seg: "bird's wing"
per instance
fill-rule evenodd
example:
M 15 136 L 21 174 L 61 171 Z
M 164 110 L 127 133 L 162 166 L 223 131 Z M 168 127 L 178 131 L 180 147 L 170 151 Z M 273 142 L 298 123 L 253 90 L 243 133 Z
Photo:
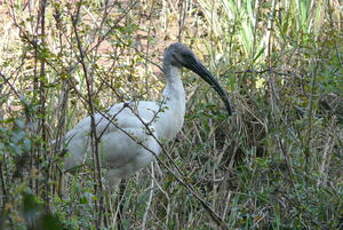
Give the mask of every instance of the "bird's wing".
M 117 104 L 111 107 L 106 111 L 102 113 L 98 113 L 94 115 L 96 126 L 97 137 L 100 137 L 99 150 L 101 157 L 109 167 L 116 167 L 120 165 L 125 165 L 125 162 L 130 162 L 138 153 L 134 150 L 141 149 L 138 145 L 143 144 L 152 145 L 154 141 L 151 140 L 147 131 L 148 128 L 154 131 L 152 119 L 157 119 L 156 112 L 157 114 L 160 108 L 159 104 L 155 102 L 142 101 L 136 104 L 127 104 L 123 103 Z M 66 134 L 65 138 L 70 156 L 65 159 L 65 169 L 71 169 L 84 163 L 90 150 L 91 117 L 86 117 L 79 122 L 75 127 Z M 153 150 L 157 150 L 156 146 L 150 146 Z

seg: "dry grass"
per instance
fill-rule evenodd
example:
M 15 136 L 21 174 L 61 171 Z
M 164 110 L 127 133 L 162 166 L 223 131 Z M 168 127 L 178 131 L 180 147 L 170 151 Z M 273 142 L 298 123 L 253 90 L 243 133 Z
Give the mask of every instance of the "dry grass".
M 45 229 L 47 224 L 59 223 L 66 229 L 115 229 L 119 224 L 124 229 L 342 229 L 343 180 L 342 79 L 342 6 L 338 0 L 330 1 L 258 1 L 210 1 L 206 0 L 162 1 L 151 0 L 137 1 L 50 1 L 36 1 L 0 1 L 0 41 L 1 58 L 0 63 L 0 175 L 1 183 L 0 204 L 2 211 L 0 218 L 0 229 Z M 62 154 L 59 150 L 62 143 L 53 146 L 50 140 L 59 140 L 67 130 L 83 117 L 117 102 L 125 100 L 158 99 L 163 83 L 159 66 L 163 49 L 174 40 L 180 40 L 192 47 L 227 88 L 235 105 L 235 114 L 228 118 L 222 108 L 219 98 L 206 86 L 187 73 L 184 80 L 188 96 L 186 121 L 183 129 L 174 142 L 165 144 L 161 162 L 143 170 L 123 183 L 120 190 L 122 195 L 115 203 L 122 214 L 120 221 L 113 222 L 116 213 L 105 211 L 108 204 L 99 198 L 98 168 L 83 169 L 80 175 L 70 179 L 67 188 L 68 194 L 63 200 L 56 195 Z

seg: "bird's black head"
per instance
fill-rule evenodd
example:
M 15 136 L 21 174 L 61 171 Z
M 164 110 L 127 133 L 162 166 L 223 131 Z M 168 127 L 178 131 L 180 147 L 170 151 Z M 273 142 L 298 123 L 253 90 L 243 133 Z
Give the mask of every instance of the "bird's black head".
M 199 61 L 197 59 L 196 57 L 192 51 L 186 46 L 181 43 L 173 43 L 165 50 L 164 55 L 164 62 L 165 64 L 169 64 L 180 68 L 183 67 L 187 67 L 185 68 L 191 69 L 191 65 Z
M 164 57 L 164 71 L 168 71 L 171 65 L 178 68 L 184 67 L 196 73 L 210 85 L 212 86 L 215 91 L 219 94 L 225 105 L 230 116 L 232 112 L 228 97 L 225 91 L 220 85 L 209 71 L 203 65 L 189 48 L 181 43 L 173 43 L 165 50 Z

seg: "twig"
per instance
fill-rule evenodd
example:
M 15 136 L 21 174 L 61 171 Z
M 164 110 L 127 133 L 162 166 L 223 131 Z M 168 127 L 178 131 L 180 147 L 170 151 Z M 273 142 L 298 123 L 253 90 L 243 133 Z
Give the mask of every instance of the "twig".
M 96 129 L 96 124 L 94 115 L 93 94 L 93 84 L 92 77 L 87 68 L 85 60 L 85 55 L 79 35 L 77 25 L 79 18 L 80 13 L 80 9 L 82 5 L 82 0 L 80 0 L 78 6 L 77 11 L 75 15 L 71 17 L 74 34 L 76 39 L 79 52 L 79 63 L 81 63 L 82 69 L 85 76 L 87 88 L 87 96 L 88 94 L 87 100 L 91 122 L 91 144 L 92 152 L 94 156 L 95 160 L 95 164 L 97 183 L 100 186 L 95 187 L 96 193 L 101 194 L 103 189 L 102 178 L 101 163 L 99 157 L 99 151 L 98 146 L 99 140 L 97 136 Z M 103 203 L 104 205 L 104 198 L 102 194 L 99 200 L 98 221 L 97 228 L 100 230 L 102 221 L 102 214 L 105 209 Z M 106 218 L 105 219 L 105 227 L 107 227 Z
M 191 185 L 187 184 L 181 177 L 186 178 L 168 153 L 154 134 L 154 133 L 146 123 L 142 119 L 138 114 L 134 113 L 146 128 L 149 133 L 157 142 L 161 147 L 162 151 L 173 164 L 176 169 L 177 169 L 179 176 L 164 162 L 160 160 L 155 152 L 150 149 L 141 142 L 139 141 L 131 134 L 114 122 L 114 117 L 112 116 L 110 117 L 106 114 L 98 110 L 94 107 L 95 112 L 99 113 L 103 117 L 107 119 L 112 125 L 120 131 L 127 135 L 130 139 L 134 141 L 141 146 L 146 150 L 152 154 L 158 162 L 160 164 L 170 172 L 178 182 L 182 184 L 200 203 L 214 221 L 219 226 L 224 229 L 226 229 L 226 226 L 224 222 L 221 218 L 207 203 L 194 189 Z M 79 95 L 81 99 L 86 100 L 80 93 Z M 134 110 L 131 106 L 127 105 L 130 109 L 134 112 Z M 74 84 L 71 86 L 75 88 Z
M 146 201 L 147 206 L 146 206 L 144 215 L 143 217 L 142 230 L 145 230 L 146 228 L 146 223 L 149 212 L 150 207 L 152 202 L 152 199 L 154 191 L 154 182 L 155 178 L 154 167 L 153 162 L 149 165 L 151 165 L 151 184 L 149 196 L 147 203 Z

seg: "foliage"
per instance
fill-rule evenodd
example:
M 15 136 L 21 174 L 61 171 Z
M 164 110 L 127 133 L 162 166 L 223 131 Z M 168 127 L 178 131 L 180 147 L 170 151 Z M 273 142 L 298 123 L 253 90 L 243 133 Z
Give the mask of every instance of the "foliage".
M 8 1 L 0 4 L 1 19 L 0 100 L 0 177 L 1 181 L 0 204 L 0 229 L 48 229 L 90 229 L 116 229 L 119 222 L 123 229 L 289 229 L 342 229 L 343 207 L 342 160 L 343 138 L 343 72 L 342 5 L 339 0 L 327 1 L 321 0 L 291 1 L 230 0 L 166 1 L 145 0 L 111 1 Z M 83 117 L 105 109 L 111 104 L 129 100 L 158 99 L 163 86 L 160 80 L 160 55 L 168 44 L 179 39 L 192 48 L 226 87 L 235 106 L 235 114 L 228 118 L 218 98 L 208 87 L 186 72 L 184 82 L 189 95 L 185 125 L 177 140 L 163 145 L 164 153 L 160 158 L 163 163 L 157 163 L 122 183 L 115 200 L 102 200 L 99 177 L 101 170 L 92 165 L 73 176 L 67 176 L 65 193 L 60 198 L 60 168 L 65 154 L 61 140 L 63 134 Z M 201 202 L 202 200 L 220 217 L 221 226 Z

